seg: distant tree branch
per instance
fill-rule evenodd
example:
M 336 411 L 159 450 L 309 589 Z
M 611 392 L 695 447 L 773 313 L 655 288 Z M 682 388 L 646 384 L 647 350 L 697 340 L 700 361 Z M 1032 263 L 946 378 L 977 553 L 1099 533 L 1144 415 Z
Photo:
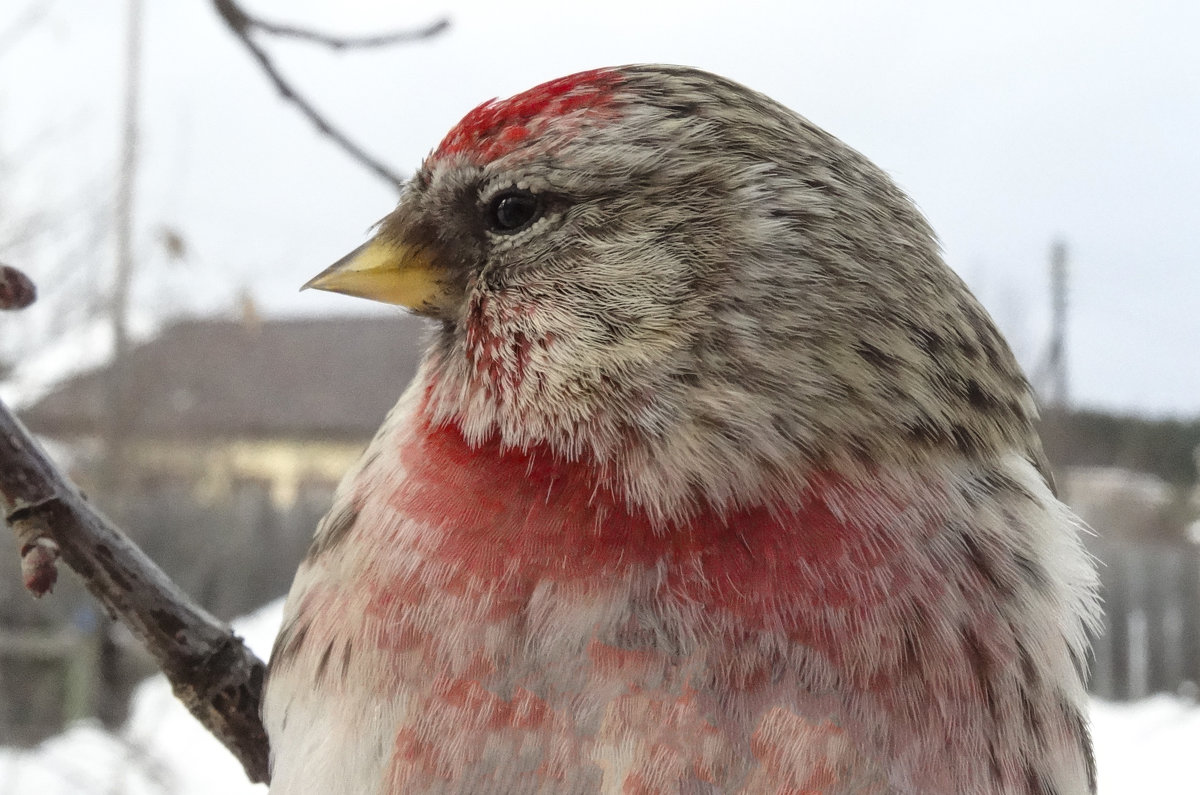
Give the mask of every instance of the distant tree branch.
M 113 617 L 121 619 L 142 642 L 171 683 L 175 693 L 196 718 L 238 758 L 252 782 L 266 782 L 269 777 L 267 736 L 258 714 L 266 667 L 230 629 L 192 601 L 126 536 L 88 503 L 85 497 L 55 468 L 19 421 L 0 402 L 0 513 L 16 535 L 26 587 L 37 597 L 49 592 L 55 583 L 57 560 L 67 563 Z M 2 299 L 8 294 L 31 295 L 8 287 L 30 281 L 13 268 L 0 267 L 0 308 L 17 308 L 22 302 Z
M 213 0 L 214 8 L 230 29 L 255 59 L 271 81 L 282 98 L 293 103 L 320 133 L 331 139 L 355 160 L 379 177 L 396 187 L 404 181 L 401 175 L 367 152 L 336 127 L 283 77 L 268 54 L 252 37 L 254 31 L 303 40 L 329 47 L 336 50 L 382 46 L 415 41 L 432 37 L 447 29 L 450 23 L 443 18 L 423 28 L 362 37 L 337 37 L 298 27 L 268 22 L 249 14 L 233 0 Z
M 449 20 L 442 18 L 420 28 L 373 35 L 352 37 L 340 37 L 294 26 L 269 22 L 260 19 L 252 20 L 254 26 L 263 31 L 278 36 L 299 39 L 322 45 L 337 51 L 344 49 L 379 47 L 411 42 L 430 38 L 445 31 L 449 26 Z

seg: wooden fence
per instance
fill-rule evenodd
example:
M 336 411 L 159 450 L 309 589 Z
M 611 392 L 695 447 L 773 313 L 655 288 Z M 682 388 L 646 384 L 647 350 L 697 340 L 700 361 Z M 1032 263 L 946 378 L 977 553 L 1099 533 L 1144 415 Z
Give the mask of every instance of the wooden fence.
M 1158 692 L 1196 694 L 1200 679 L 1200 549 L 1194 546 L 1094 541 L 1089 547 L 1099 560 L 1105 615 L 1103 632 L 1094 639 L 1094 661 L 1089 689 L 1096 695 L 1111 700 L 1135 700 Z

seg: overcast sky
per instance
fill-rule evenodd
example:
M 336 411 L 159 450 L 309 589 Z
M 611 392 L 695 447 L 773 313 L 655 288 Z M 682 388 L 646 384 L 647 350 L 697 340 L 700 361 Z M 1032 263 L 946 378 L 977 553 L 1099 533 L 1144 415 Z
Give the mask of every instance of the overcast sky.
M 965 277 L 1001 324 L 1026 366 L 1034 366 L 1046 345 L 1048 246 L 1058 236 L 1069 243 L 1072 281 L 1069 350 L 1073 397 L 1083 405 L 1200 416 L 1200 2 L 1025 1 L 981 4 L 953 0 L 739 3 L 667 2 L 384 2 L 256 0 L 246 6 L 263 16 L 338 32 L 378 32 L 449 16 L 451 31 L 427 43 L 337 55 L 301 43 L 264 41 L 287 75 L 350 134 L 395 168 L 409 173 L 461 115 L 484 99 L 512 94 L 546 79 L 583 68 L 632 62 L 680 62 L 722 73 L 775 97 L 860 150 L 890 172 L 930 218 L 951 264 Z M 206 0 L 146 0 L 142 168 L 138 187 L 139 247 L 147 264 L 136 289 L 142 313 L 229 312 L 245 290 L 270 314 L 368 311 L 365 301 L 295 291 L 298 285 L 364 239 L 367 227 L 391 208 L 395 194 L 323 139 L 289 106 L 279 101 L 256 65 L 224 29 Z M 116 163 L 124 0 L 37 0 L 50 9 L 29 33 L 5 36 L 36 0 L 2 0 L 0 4 L 0 244 L 26 214 L 49 213 L 61 227 L 55 241 L 88 240 L 84 230 L 110 206 Z M 74 283 L 101 289 L 112 266 L 111 242 L 100 241 L 72 265 Z M 0 254 L 44 280 L 57 249 L 44 243 Z M 154 240 L 163 224 L 181 231 L 189 247 L 186 261 L 169 266 Z M 16 320 L 0 319 L 0 335 Z

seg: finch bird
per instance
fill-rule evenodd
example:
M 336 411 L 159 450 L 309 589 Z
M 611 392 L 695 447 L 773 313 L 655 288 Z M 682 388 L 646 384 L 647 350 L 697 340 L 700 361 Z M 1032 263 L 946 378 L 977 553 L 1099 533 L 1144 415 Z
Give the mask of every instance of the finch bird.
M 787 108 L 732 81 L 691 68 L 637 65 L 581 72 L 472 109 L 425 160 L 370 240 L 307 285 L 401 305 L 436 322 L 418 373 L 337 493 L 294 580 L 270 666 L 264 712 L 273 754 L 273 793 L 1002 793 L 1070 795 L 1095 791 L 1084 686 L 1088 627 L 1097 620 L 1096 577 L 1075 517 L 1053 496 L 1027 381 L 987 314 L 943 261 L 933 232 L 908 198 L 873 163 Z

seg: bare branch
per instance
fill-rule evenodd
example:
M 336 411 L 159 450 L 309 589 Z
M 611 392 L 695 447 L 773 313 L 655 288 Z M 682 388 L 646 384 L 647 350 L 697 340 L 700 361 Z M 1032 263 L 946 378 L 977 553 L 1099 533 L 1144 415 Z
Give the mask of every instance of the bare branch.
M 262 31 L 278 36 L 298 39 L 325 46 L 336 51 L 357 48 L 370 48 L 417 41 L 430 38 L 448 29 L 450 20 L 443 18 L 421 28 L 367 36 L 349 37 L 338 37 L 311 30 L 283 24 L 271 23 L 261 19 L 251 18 L 251 24 Z
M 155 659 L 171 683 L 175 693 L 196 718 L 240 760 L 251 782 L 268 781 L 268 741 L 258 713 L 266 667 L 230 629 L 186 597 L 144 553 L 87 502 L 83 495 L 57 471 L 17 419 L 0 402 L 0 510 L 17 537 L 27 582 L 37 594 L 48 590 L 57 558 L 74 570 L 111 615 L 124 621 Z
M 367 152 L 338 129 L 324 116 L 282 76 L 267 53 L 254 40 L 251 34 L 255 30 L 305 40 L 336 49 L 352 47 L 371 47 L 418 40 L 436 35 L 448 27 L 448 20 L 442 19 L 422 29 L 365 37 L 335 37 L 296 27 L 265 22 L 249 14 L 233 0 L 213 0 L 214 7 L 231 31 L 243 44 L 265 72 L 282 98 L 293 103 L 300 111 L 321 133 L 332 140 L 354 159 L 381 178 L 397 187 L 403 182 L 402 176 Z

